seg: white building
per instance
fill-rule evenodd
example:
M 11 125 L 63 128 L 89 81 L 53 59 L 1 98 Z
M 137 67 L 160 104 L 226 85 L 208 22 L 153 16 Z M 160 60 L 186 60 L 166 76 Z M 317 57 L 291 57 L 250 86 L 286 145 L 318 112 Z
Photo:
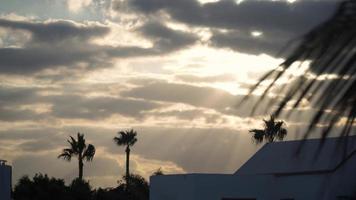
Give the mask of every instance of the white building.
M 297 155 L 298 146 L 299 148 L 302 141 L 291 141 L 270 143 L 265 145 L 235 173 L 230 175 L 214 174 L 195 174 L 154 176 L 150 178 L 150 200 L 264 200 L 349 200 L 356 196 L 356 135 L 345 139 L 338 139 L 334 138 L 326 139 L 324 144 L 321 149 L 319 139 L 306 140 L 300 151 Z
M 11 166 L 7 165 L 5 160 L 0 160 L 0 200 L 10 200 L 11 198 L 11 177 L 12 171 Z

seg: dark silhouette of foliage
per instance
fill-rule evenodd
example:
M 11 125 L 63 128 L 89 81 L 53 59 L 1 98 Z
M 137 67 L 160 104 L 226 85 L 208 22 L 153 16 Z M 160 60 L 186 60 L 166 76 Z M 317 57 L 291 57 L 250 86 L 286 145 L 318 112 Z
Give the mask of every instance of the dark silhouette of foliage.
M 93 199 L 96 200 L 148 200 L 149 198 L 149 185 L 147 181 L 141 176 L 136 174 L 131 174 L 130 177 L 130 190 L 126 190 L 127 186 L 125 181 L 119 180 L 118 183 L 118 187 L 114 188 L 104 189 L 100 188 L 95 191 L 94 194 Z M 123 180 L 127 179 L 124 175 Z
M 272 112 L 277 118 L 283 109 L 284 110 L 289 102 L 292 103 L 292 108 L 288 113 L 289 116 L 296 108 L 300 107 L 304 99 L 308 101 L 318 110 L 313 116 L 303 138 L 307 138 L 311 132 L 318 124 L 322 124 L 326 125 L 322 132 L 322 138 L 326 138 L 339 122 L 342 117 L 346 118 L 346 122 L 343 122 L 343 129 L 339 132 L 341 137 L 349 135 L 354 126 L 356 110 L 356 50 L 356 0 L 346 0 L 341 3 L 332 17 L 328 20 L 313 29 L 302 37 L 295 49 L 289 52 L 285 60 L 279 67 L 263 76 L 260 80 L 250 91 L 245 100 L 266 80 L 272 80 L 261 96 L 261 100 L 265 98 L 277 81 L 286 75 L 286 71 L 291 68 L 293 64 L 300 60 L 301 63 L 310 62 L 309 67 L 302 76 L 298 77 L 296 81 L 281 88 L 278 93 L 284 94 L 284 96 L 277 104 L 277 109 Z M 337 75 L 331 80 L 322 80 L 324 75 L 331 75 L 329 74 Z M 261 105 L 257 103 L 254 110 Z M 270 108 L 274 101 L 266 107 Z
M 79 174 L 78 178 L 81 180 L 83 179 L 83 168 L 84 164 L 83 161 L 87 161 L 88 162 L 93 160 L 95 153 L 95 147 L 91 144 L 87 145 L 84 138 L 84 134 L 77 133 L 77 140 L 75 140 L 71 135 L 69 140 L 66 141 L 70 144 L 70 147 L 68 148 L 63 149 L 62 153 L 57 157 L 59 158 L 63 158 L 64 160 L 71 161 L 72 157 L 75 156 L 78 158 L 78 162 Z
M 164 175 L 164 174 L 161 168 L 159 168 L 154 172 L 153 172 L 152 176 L 155 176 Z
M 13 196 L 13 200 L 149 200 L 149 184 L 142 176 L 135 174 L 130 174 L 130 191 L 125 190 L 127 187 L 125 182 L 120 180 L 116 188 L 105 188 L 107 189 L 100 188 L 93 190 L 88 181 L 77 178 L 73 180 L 69 186 L 66 186 L 63 179 L 49 178 L 47 175 L 37 174 L 31 179 L 26 176 L 22 177 L 14 187 Z M 124 181 L 127 177 L 123 177 Z
M 276 121 L 274 116 L 272 115 L 271 115 L 269 120 L 263 120 L 264 122 L 264 128 L 262 129 L 252 129 L 248 131 L 254 135 L 252 137 L 256 143 L 262 143 L 263 141 L 272 142 L 276 140 L 283 140 L 286 135 L 287 135 L 287 130 L 282 126 L 285 124 L 282 120 L 280 121 Z
M 125 177 L 128 177 L 125 179 L 128 187 L 129 186 L 131 185 L 129 183 L 130 179 L 129 173 L 130 175 L 129 167 L 130 149 L 130 147 L 134 145 L 137 141 L 136 135 L 137 137 L 137 132 L 132 129 L 131 130 L 119 131 L 117 137 L 114 137 L 114 142 L 119 146 L 124 146 L 127 148 L 125 149 L 126 155 L 126 173 Z
M 141 176 L 137 174 L 130 174 L 129 181 L 130 186 L 126 186 L 126 188 L 130 188 L 128 191 L 128 198 L 131 200 L 148 200 L 149 198 L 149 185 L 147 181 Z M 124 175 L 123 179 L 126 180 L 129 178 L 125 176 Z
M 76 200 L 88 200 L 92 198 L 92 190 L 90 185 L 87 181 L 77 178 L 73 180 L 69 187 L 70 197 Z
M 69 199 L 68 191 L 62 179 L 50 178 L 46 175 L 36 174 L 32 180 L 27 176 L 22 177 L 15 186 L 14 190 L 13 195 L 14 200 L 57 200 Z

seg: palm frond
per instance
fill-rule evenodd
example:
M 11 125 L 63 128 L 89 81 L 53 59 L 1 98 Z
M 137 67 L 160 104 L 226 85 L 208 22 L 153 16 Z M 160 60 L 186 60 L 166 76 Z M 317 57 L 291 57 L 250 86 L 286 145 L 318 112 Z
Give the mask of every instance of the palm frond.
M 272 142 L 276 140 L 283 140 L 286 135 L 287 135 L 287 130 L 281 126 L 285 125 L 283 121 L 276 121 L 274 116 L 272 115 L 271 115 L 269 120 L 263 119 L 264 125 L 264 129 L 252 129 L 248 131 L 253 134 L 252 139 L 257 143 L 262 143 L 264 140 L 268 142 Z
M 67 161 L 71 161 L 72 155 L 74 155 L 66 151 L 63 151 L 60 155 L 59 154 L 57 158 L 62 158 L 62 159 Z
M 137 132 L 132 129 L 131 130 L 119 131 L 118 134 L 119 136 L 113 138 L 114 142 L 119 146 L 133 146 L 137 141 L 137 137 L 136 139 L 137 133 Z
M 253 138 L 256 143 L 262 143 L 264 138 L 264 130 L 257 129 L 253 129 L 248 131 L 253 134 Z
M 284 62 L 279 67 L 263 76 L 254 87 L 252 87 L 248 95 L 251 96 L 256 89 L 260 87 L 261 83 L 268 79 L 272 79 L 271 83 L 266 88 L 260 98 L 260 100 L 264 99 L 275 85 L 276 81 L 283 77 L 288 69 L 296 62 L 301 62 L 300 66 L 305 62 L 309 62 L 309 67 L 302 76 L 298 77 L 293 84 L 289 84 L 282 88 L 284 96 L 281 100 L 276 103 L 277 109 L 266 112 L 271 112 L 277 117 L 285 110 L 289 102 L 293 101 L 291 109 L 287 112 L 287 116 L 290 116 L 292 111 L 300 107 L 302 100 L 307 100 L 312 106 L 317 108 L 317 112 L 313 116 L 303 138 L 307 138 L 317 125 L 325 125 L 321 135 L 323 139 L 328 136 L 333 129 L 341 123 L 343 127 L 339 133 L 341 137 L 349 134 L 355 124 L 356 106 L 356 4 L 356 0 L 348 0 L 341 3 L 332 17 L 328 20 L 316 27 L 301 38 L 300 43 L 286 58 Z M 325 75 L 333 75 L 337 77 L 330 81 L 322 77 Z M 253 109 L 254 110 L 262 104 L 257 103 Z
M 91 144 L 89 144 L 84 152 L 83 157 L 85 159 L 87 160 L 85 161 L 92 161 L 94 157 L 96 151 L 95 147 Z

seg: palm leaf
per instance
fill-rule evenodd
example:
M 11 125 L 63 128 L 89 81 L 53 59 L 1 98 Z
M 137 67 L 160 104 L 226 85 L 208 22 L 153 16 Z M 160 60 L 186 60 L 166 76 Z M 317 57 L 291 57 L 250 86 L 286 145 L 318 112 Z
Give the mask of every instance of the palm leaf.
M 269 79 L 272 79 L 271 83 L 266 87 L 263 93 L 260 97 L 260 101 L 256 103 L 252 111 L 253 113 L 261 104 L 262 100 L 266 98 L 271 90 L 275 85 L 276 81 L 285 76 L 285 72 L 297 61 L 303 63 L 307 61 L 310 62 L 309 67 L 302 76 L 298 77 L 294 83 L 285 86 L 281 88 L 280 92 L 284 94 L 283 98 L 273 105 L 278 106 L 273 110 L 267 110 L 277 117 L 284 111 L 289 102 L 294 101 L 292 108 L 288 111 L 286 116 L 289 117 L 293 111 L 298 108 L 303 100 L 309 101 L 311 105 L 317 108 L 317 112 L 313 115 L 308 127 L 304 135 L 306 139 L 318 124 L 325 125 L 321 137 L 324 138 L 328 136 L 344 118 L 343 128 L 339 132 L 340 136 L 345 136 L 349 135 L 354 125 L 356 112 L 356 8 L 356 0 L 348 0 L 341 3 L 333 16 L 328 20 L 316 27 L 301 38 L 300 43 L 286 58 L 284 62 L 279 66 L 283 69 L 277 68 L 269 72 L 259 80 L 257 84 L 252 87 L 244 101 L 255 92 L 254 91 L 260 87 L 261 83 Z M 323 75 L 332 74 L 337 76 L 332 81 L 322 80 Z M 267 108 L 274 107 L 269 104 Z

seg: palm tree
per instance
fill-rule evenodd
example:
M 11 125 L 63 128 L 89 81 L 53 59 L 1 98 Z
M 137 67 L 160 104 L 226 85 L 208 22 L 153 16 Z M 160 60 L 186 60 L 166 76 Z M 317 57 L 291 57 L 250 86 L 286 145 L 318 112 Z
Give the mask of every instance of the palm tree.
M 164 173 L 161 168 L 159 168 L 154 172 L 153 171 L 152 176 L 157 176 L 164 175 Z
M 291 103 L 292 108 L 287 111 L 288 116 L 306 100 L 318 109 L 313 116 L 303 138 L 307 138 L 311 132 L 318 125 L 323 125 L 322 138 L 327 137 L 337 124 L 343 124 L 342 128 L 339 132 L 340 136 L 348 136 L 355 124 L 356 108 L 356 13 L 356 0 L 345 0 L 340 5 L 332 17 L 328 20 L 313 29 L 302 37 L 295 49 L 289 52 L 284 62 L 277 68 L 264 75 L 256 85 L 252 87 L 245 100 L 266 80 L 272 80 L 261 96 L 261 100 L 265 98 L 276 82 L 284 76 L 288 76 L 286 72 L 292 65 L 298 61 L 303 62 L 309 62 L 309 67 L 302 76 L 298 77 L 296 81 L 283 87 L 279 91 L 280 94 L 284 94 L 284 96 L 277 104 L 277 109 L 272 111 L 276 117 Z M 335 76 L 332 80 L 323 80 L 323 77 L 330 74 Z M 260 106 L 262 101 L 255 105 L 255 108 Z
M 252 129 L 248 131 L 253 134 L 252 138 L 254 139 L 256 143 L 262 143 L 264 140 L 270 143 L 276 140 L 283 140 L 286 135 L 287 135 L 287 130 L 282 126 L 285 124 L 282 120 L 280 121 L 276 121 L 274 116 L 272 115 L 271 115 L 269 120 L 263 120 L 264 122 L 264 129 Z
M 93 160 L 95 153 L 95 148 L 92 144 L 86 145 L 84 137 L 84 134 L 77 133 L 77 140 L 75 140 L 71 135 L 69 140 L 66 141 L 70 144 L 70 147 L 68 148 L 63 149 L 61 154 L 57 158 L 62 158 L 67 161 L 71 161 L 72 157 L 75 156 L 78 158 L 79 174 L 79 180 L 83 180 L 83 166 L 84 166 L 83 162 L 84 160 L 88 162 Z
M 137 137 L 136 139 L 137 133 L 137 132 L 132 129 L 131 130 L 119 131 L 118 133 L 118 137 L 114 137 L 114 142 L 119 146 L 125 146 L 126 148 L 125 153 L 126 151 L 126 176 L 125 176 L 127 187 L 129 184 L 130 175 L 129 168 L 130 148 L 132 146 L 137 142 Z

